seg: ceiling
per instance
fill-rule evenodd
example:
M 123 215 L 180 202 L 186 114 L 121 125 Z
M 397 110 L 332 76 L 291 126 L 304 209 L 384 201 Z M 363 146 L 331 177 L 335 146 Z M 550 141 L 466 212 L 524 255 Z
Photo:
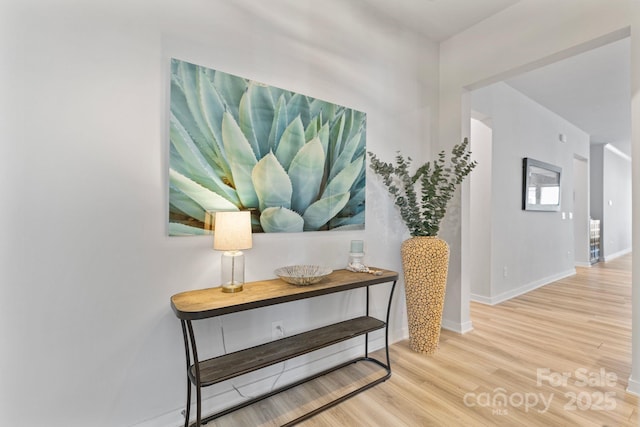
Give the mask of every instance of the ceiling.
M 591 135 L 591 143 L 610 143 L 630 156 L 631 123 L 630 104 L 630 42 L 627 38 L 575 56 L 510 79 L 506 83 Z M 373 12 L 387 16 L 435 41 L 442 41 L 517 3 L 520 0 L 396 0 L 390 8 L 388 0 L 366 0 L 366 4 Z
M 365 0 L 367 7 L 372 8 L 371 12 L 375 12 L 402 23 L 406 27 L 422 34 L 434 41 L 442 41 L 468 28 L 518 2 L 520 0 L 397 0 L 393 2 L 386 0 Z
M 610 143 L 630 156 L 631 125 L 630 48 L 630 39 L 626 38 L 507 80 L 506 83 L 589 134 L 592 144 Z

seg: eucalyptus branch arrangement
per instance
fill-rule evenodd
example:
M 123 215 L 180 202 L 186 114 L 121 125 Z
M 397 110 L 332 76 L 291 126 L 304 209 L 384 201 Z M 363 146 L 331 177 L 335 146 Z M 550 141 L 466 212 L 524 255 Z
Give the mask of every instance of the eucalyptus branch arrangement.
M 440 152 L 437 158 L 432 162 L 427 162 L 418 168 L 412 176 L 409 171 L 412 160 L 409 156 L 405 159 L 398 151 L 395 164 L 382 162 L 373 152 L 368 152 L 370 159 L 370 167 L 374 172 L 382 177 L 384 183 L 399 209 L 400 213 L 412 236 L 436 236 L 439 230 L 440 224 L 446 212 L 448 202 L 453 196 L 457 186 L 462 183 L 465 177 L 470 174 L 478 163 L 470 159 L 471 153 L 468 149 L 469 142 L 466 137 L 462 143 L 453 147 L 451 158 L 447 166 L 444 150 Z M 418 181 L 419 183 L 420 202 L 418 202 Z

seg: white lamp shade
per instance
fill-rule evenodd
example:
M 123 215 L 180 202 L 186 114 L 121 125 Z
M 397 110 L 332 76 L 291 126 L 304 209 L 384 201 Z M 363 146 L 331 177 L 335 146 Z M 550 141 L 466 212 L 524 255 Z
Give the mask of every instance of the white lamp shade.
M 214 239 L 214 249 L 224 251 L 232 251 L 252 248 L 251 216 L 249 211 L 234 211 L 232 212 L 215 212 Z

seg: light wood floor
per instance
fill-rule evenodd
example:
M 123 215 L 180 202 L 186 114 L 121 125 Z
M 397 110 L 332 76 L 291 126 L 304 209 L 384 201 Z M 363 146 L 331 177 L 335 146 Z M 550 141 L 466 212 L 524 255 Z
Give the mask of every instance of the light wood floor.
M 464 335 L 443 331 L 438 352 L 432 357 L 411 352 L 406 341 L 391 346 L 392 377 L 387 381 L 301 424 L 305 427 L 346 426 L 638 426 L 640 417 L 638 398 L 626 393 L 631 363 L 631 255 L 606 263 L 601 263 L 591 268 L 578 268 L 578 274 L 495 306 L 472 304 L 471 311 L 474 330 Z M 379 375 L 379 371 L 366 364 L 357 364 L 349 369 L 349 377 L 341 372 L 302 386 L 212 422 L 208 426 L 275 426 L 290 420 L 338 393 L 343 393 L 353 386 L 354 378 L 366 379 Z

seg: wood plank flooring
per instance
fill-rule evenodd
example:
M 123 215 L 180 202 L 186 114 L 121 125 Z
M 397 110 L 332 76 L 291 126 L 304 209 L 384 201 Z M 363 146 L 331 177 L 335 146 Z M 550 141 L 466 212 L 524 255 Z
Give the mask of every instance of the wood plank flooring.
M 406 341 L 391 346 L 392 377 L 387 381 L 301 424 L 305 427 L 346 426 L 638 426 L 640 415 L 638 398 L 626 392 L 631 363 L 631 255 L 606 263 L 601 263 L 591 268 L 578 268 L 578 274 L 495 306 L 472 304 L 471 311 L 474 330 L 464 335 L 443 331 L 438 352 L 432 357 L 411 352 Z M 212 422 L 208 426 L 277 426 L 324 402 L 329 398 L 349 391 L 359 382 L 380 375 L 379 370 L 366 364 L 357 364 L 342 371 L 299 387 Z

